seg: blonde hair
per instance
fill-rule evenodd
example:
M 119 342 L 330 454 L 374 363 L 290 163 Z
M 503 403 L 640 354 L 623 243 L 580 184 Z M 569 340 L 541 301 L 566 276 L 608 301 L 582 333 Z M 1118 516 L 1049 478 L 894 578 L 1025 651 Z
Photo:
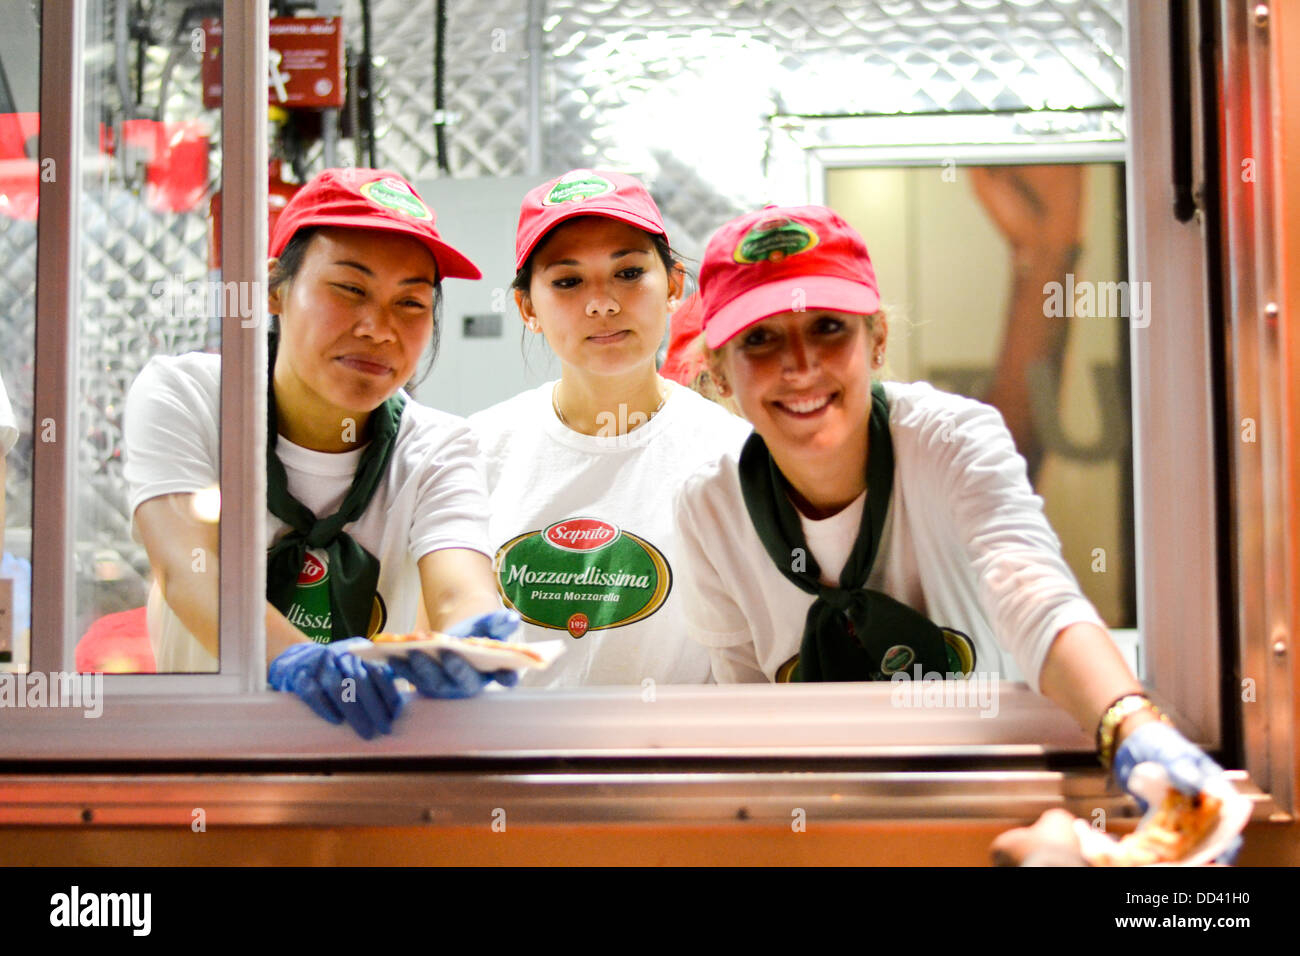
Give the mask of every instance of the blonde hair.
M 689 351 L 693 353 L 697 348 L 704 358 L 704 367 L 690 384 L 693 389 L 705 397 L 725 407 L 740 417 L 744 417 L 733 395 L 723 396 L 720 390 L 718 370 L 721 368 L 725 344 L 717 349 L 708 349 L 703 332 L 689 347 Z M 888 318 L 882 306 L 874 313 L 864 316 L 868 335 L 874 334 L 878 321 L 884 321 Z M 873 372 L 872 377 L 873 381 L 883 379 L 885 368 L 883 362 L 881 368 Z
M 715 377 L 713 368 L 722 350 L 710 350 L 705 343 L 705 336 L 702 332 L 685 347 L 685 359 L 689 365 L 691 359 L 703 360 L 699 370 L 687 384 L 691 389 L 707 399 L 723 407 L 738 417 L 744 417 L 734 397 L 722 394 Z

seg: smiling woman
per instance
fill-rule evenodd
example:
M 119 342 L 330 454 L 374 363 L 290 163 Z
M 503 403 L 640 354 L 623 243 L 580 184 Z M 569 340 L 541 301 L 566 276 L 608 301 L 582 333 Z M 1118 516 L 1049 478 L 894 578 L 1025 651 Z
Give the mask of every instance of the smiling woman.
M 419 243 L 400 235 L 326 227 L 302 231 L 290 242 L 299 244 L 303 261 L 295 270 L 273 266 L 267 310 L 280 317 L 277 361 L 274 368 L 276 394 L 284 419 L 280 432 L 293 443 L 326 451 L 349 451 L 356 447 L 348 433 L 364 430 L 365 421 L 352 418 L 353 410 L 374 408 L 410 380 L 433 335 L 438 278 L 435 260 Z M 356 424 L 351 430 L 339 426 L 350 419 Z
M 689 634 L 709 650 L 718 681 L 896 681 L 937 672 L 952 679 L 970 678 L 977 662 L 994 681 L 1019 668 L 1032 687 L 1053 699 L 1096 735 L 1100 756 L 1124 786 L 1140 761 L 1160 763 L 1180 788 L 1192 796 L 1223 770 L 1178 733 L 1145 696 L 1068 568 L 1002 418 L 994 408 L 917 383 L 871 383 L 871 370 L 882 366 L 886 335 L 874 268 L 862 237 L 825 206 L 768 207 L 724 224 L 709 241 L 700 274 L 703 326 L 715 378 L 755 425 L 741 452 L 727 455 L 685 483 L 675 503 L 685 557 L 684 602 Z
M 433 627 L 455 635 L 504 638 L 518 620 L 500 608 L 490 573 L 485 528 L 486 499 L 474 439 L 461 419 L 411 402 L 402 391 L 435 333 L 435 311 L 442 277 L 479 278 L 478 269 L 439 237 L 430 211 L 407 182 L 388 172 L 328 169 L 300 191 L 283 211 L 272 237 L 268 310 L 280 319 L 271 339 L 268 411 L 267 496 L 267 656 L 271 686 L 294 691 L 327 720 L 348 720 L 364 737 L 389 730 L 402 705 L 393 676 L 405 676 L 427 697 L 465 697 L 476 693 L 491 679 L 451 653 L 435 659 L 416 650 L 383 667 L 351 653 L 381 630 L 411 631 L 423 613 Z M 196 353 L 150 361 L 128 395 L 126 472 L 135 522 L 156 575 L 147 615 L 159 671 L 211 672 L 218 670 L 216 569 L 217 527 L 194 503 L 217 479 L 218 356 Z M 500 672 L 496 679 L 513 684 L 514 672 Z

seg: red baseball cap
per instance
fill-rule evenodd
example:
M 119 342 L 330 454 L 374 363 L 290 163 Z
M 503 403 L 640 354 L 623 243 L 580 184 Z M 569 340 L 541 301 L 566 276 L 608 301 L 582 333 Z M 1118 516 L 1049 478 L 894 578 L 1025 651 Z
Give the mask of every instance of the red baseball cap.
M 481 279 L 481 272 L 468 258 L 443 241 L 435 227 L 435 215 L 406 180 L 392 171 L 361 168 L 325 169 L 298 191 L 280 213 L 272 234 L 269 249 L 270 257 L 278 257 L 298 229 L 316 226 L 332 226 L 386 231 L 410 236 L 420 241 L 430 252 L 437 263 L 439 278 Z
M 617 220 L 656 235 L 667 235 L 659 208 L 641 182 L 634 177 L 616 172 L 576 169 L 530 190 L 522 202 L 516 238 L 516 272 L 521 268 L 545 234 L 562 221 L 579 216 L 598 216 Z
M 703 312 L 700 296 L 698 292 L 691 294 L 672 315 L 669 324 L 670 339 L 664 363 L 659 370 L 659 375 L 689 386 L 705 365 L 705 354 L 695 344 L 702 331 L 701 323 Z
M 704 307 L 703 325 L 708 348 L 716 349 L 745 328 L 769 316 L 790 311 L 821 309 L 868 315 L 876 312 L 880 304 L 875 272 L 862 237 L 832 210 L 821 206 L 780 207 L 769 206 L 726 223 L 710 239 L 701 264 L 699 285 Z

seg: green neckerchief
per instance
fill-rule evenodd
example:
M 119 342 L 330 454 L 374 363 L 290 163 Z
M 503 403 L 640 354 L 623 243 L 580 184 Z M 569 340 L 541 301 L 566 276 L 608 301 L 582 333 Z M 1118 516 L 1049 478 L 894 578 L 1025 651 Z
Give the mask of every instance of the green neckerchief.
M 802 591 L 818 596 L 807 613 L 798 662 L 791 679 L 804 682 L 882 680 L 899 671 L 910 673 L 918 662 L 924 671 L 949 671 L 949 656 L 943 631 L 924 616 L 884 593 L 865 588 L 876 555 L 891 495 L 894 461 L 889 425 L 889 407 L 882 385 L 872 385 L 872 405 L 868 425 L 867 498 L 857 539 L 840 577 L 839 588 L 820 584 L 821 571 L 807 546 L 798 513 L 786 494 L 787 483 L 757 431 L 744 444 L 739 465 L 740 483 L 748 513 L 760 540 L 781 573 Z
M 289 525 L 290 531 L 268 549 L 266 562 L 268 602 L 286 614 L 296 595 L 298 581 L 309 547 L 327 551 L 332 642 L 367 634 L 380 571 L 379 561 L 341 529 L 362 516 L 386 473 L 395 444 L 406 399 L 400 390 L 372 412 L 369 419 L 371 440 L 360 459 L 350 487 L 339 509 L 329 517 L 319 518 L 289 492 L 285 469 L 276 452 L 277 416 L 273 382 L 277 339 L 273 335 L 269 341 L 268 421 L 267 438 L 267 506 L 272 515 Z

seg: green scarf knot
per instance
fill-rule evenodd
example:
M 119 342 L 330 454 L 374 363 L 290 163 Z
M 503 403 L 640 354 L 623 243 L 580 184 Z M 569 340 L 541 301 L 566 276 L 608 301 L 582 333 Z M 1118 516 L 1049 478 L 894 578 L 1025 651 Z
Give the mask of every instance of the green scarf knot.
M 865 587 L 877 553 L 892 490 L 894 462 L 888 402 L 881 384 L 872 385 L 872 406 L 868 423 L 867 500 L 857 538 L 836 587 L 821 584 L 821 571 L 809 550 L 798 514 L 787 493 L 788 484 L 757 431 L 750 436 L 742 450 L 738 471 L 743 495 L 754 529 L 779 571 L 798 588 L 816 597 L 806 617 L 798 661 L 790 679 L 801 682 L 882 680 L 920 664 L 924 671 L 950 672 L 955 655 L 948 649 L 953 640 L 971 642 L 957 631 L 953 639 L 923 615 L 886 594 Z
M 400 390 L 372 412 L 369 418 L 371 438 L 359 461 L 351 486 L 336 513 L 320 519 L 289 492 L 286 471 L 275 450 L 278 433 L 274 380 L 277 336 L 269 338 L 267 458 L 267 505 L 269 512 L 289 526 L 289 531 L 267 550 L 267 600 L 288 616 L 298 592 L 298 583 L 309 548 L 326 551 L 331 642 L 368 634 L 381 563 L 342 529 L 363 515 L 388 469 L 407 399 Z
M 820 601 L 833 610 L 848 615 L 854 603 L 852 593 L 837 587 L 822 585 L 818 589 L 817 594 Z

